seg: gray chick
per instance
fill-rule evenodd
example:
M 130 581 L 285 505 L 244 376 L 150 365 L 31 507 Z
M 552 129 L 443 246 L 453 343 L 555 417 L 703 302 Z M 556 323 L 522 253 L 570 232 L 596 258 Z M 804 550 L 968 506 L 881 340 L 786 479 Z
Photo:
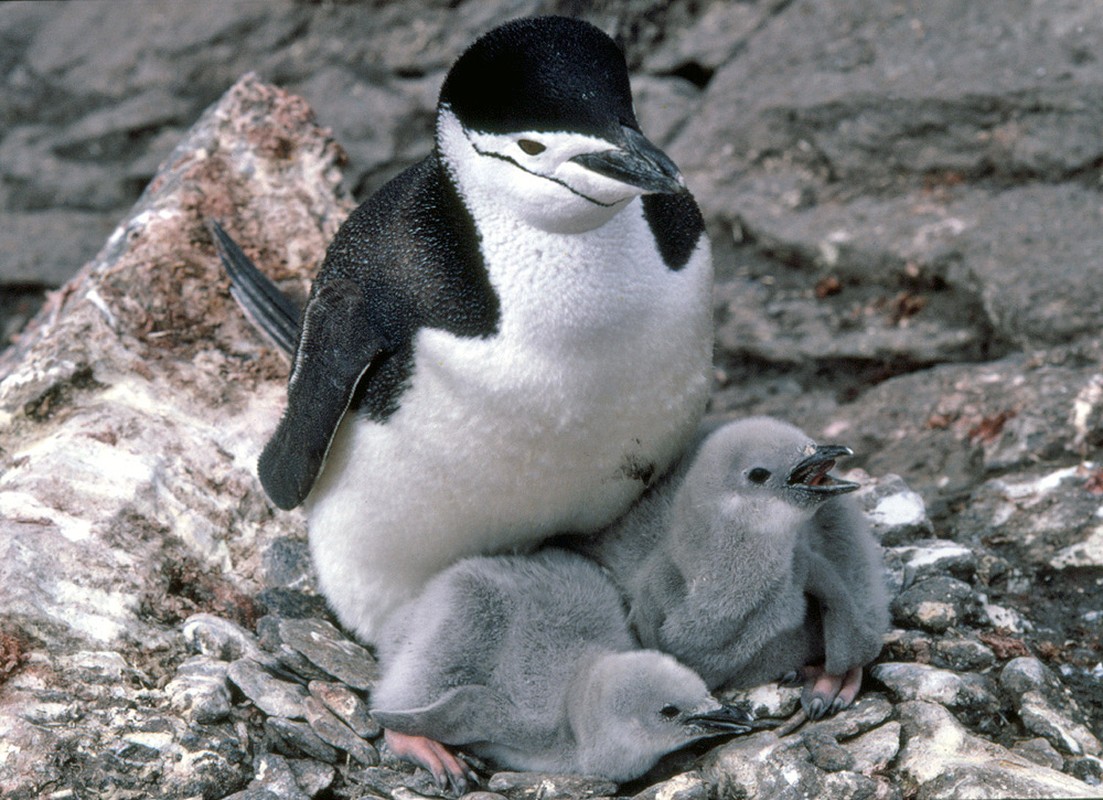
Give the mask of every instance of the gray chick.
M 440 784 L 463 790 L 471 773 L 444 745 L 455 746 L 510 769 L 587 774 L 622 782 L 643 775 L 660 757 L 704 737 L 750 730 L 748 716 L 714 699 L 699 676 L 667 654 L 640 650 L 628 629 L 619 592 L 598 566 L 577 554 L 551 547 L 533 554 L 467 558 L 434 577 L 419 597 L 403 606 L 385 625 L 379 647 L 382 675 L 372 694 L 372 716 L 386 728 L 391 751 L 431 770 Z
M 801 703 L 813 720 L 851 704 L 860 686 L 862 666 L 877 657 L 890 618 L 880 549 L 853 499 L 845 496 L 858 485 L 829 476 L 837 458 L 852 454 L 847 447 L 816 444 L 796 427 L 772 418 L 758 417 L 725 424 L 706 434 L 669 477 L 644 496 L 631 511 L 585 551 L 607 567 L 625 593 L 630 607 L 629 621 L 642 644 L 671 654 L 701 674 L 710 688 L 744 688 L 787 676 L 808 681 Z

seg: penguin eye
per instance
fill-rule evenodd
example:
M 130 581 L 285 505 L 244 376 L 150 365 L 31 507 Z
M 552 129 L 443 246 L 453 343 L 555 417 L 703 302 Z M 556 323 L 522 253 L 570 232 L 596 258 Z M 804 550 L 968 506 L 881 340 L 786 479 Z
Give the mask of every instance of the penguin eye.
M 660 714 L 667 719 L 672 719 L 676 717 L 681 713 L 679 708 L 674 705 L 666 705 L 660 710 Z
M 753 483 L 758 484 L 764 484 L 771 476 L 770 471 L 764 468 L 758 467 L 750 470 L 747 474 L 748 479 Z
M 546 150 L 546 146 L 536 141 L 528 139 L 520 139 L 517 143 L 520 149 L 525 153 L 529 155 L 537 155 Z

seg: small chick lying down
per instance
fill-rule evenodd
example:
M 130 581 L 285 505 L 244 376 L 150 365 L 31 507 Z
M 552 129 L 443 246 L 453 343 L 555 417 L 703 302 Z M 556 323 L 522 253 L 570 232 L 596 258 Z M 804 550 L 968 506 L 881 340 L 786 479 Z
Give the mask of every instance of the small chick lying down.
M 511 769 L 594 775 L 620 782 L 641 776 L 665 754 L 705 737 L 750 730 L 748 716 L 713 699 L 700 677 L 668 655 L 640 649 L 628 630 L 619 593 L 597 565 L 576 553 L 550 548 L 533 554 L 468 558 L 437 575 L 418 598 L 404 606 L 386 623 L 379 649 L 383 676 L 373 692 L 372 716 L 388 730 L 388 746 L 397 753 L 430 769 L 440 782 L 464 789 L 469 772 L 443 743 Z

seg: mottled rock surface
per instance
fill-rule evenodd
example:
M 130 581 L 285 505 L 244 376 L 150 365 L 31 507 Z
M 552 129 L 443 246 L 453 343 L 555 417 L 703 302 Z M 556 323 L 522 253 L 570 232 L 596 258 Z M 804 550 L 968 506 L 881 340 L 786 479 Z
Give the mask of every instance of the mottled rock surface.
M 643 128 L 683 166 L 713 234 L 718 272 L 715 413 L 775 413 L 824 440 L 849 444 L 865 510 L 884 550 L 895 625 L 855 707 L 835 717 L 678 753 L 631 786 L 480 769 L 482 797 L 798 798 L 1099 797 L 1103 778 L 1103 349 L 1098 340 L 1103 270 L 1103 18 L 1092 1 L 910 4 L 855 0 L 628 2 L 587 5 L 589 18 L 624 37 Z M 434 99 L 446 66 L 475 35 L 508 16 L 579 7 L 550 0 L 371 5 L 193 1 L 188 3 L 0 4 L 0 333 L 19 337 L 0 357 L 0 787 L 3 797 L 411 798 L 441 794 L 428 774 L 390 758 L 365 710 L 376 670 L 370 653 L 336 629 L 315 589 L 300 515 L 275 511 L 256 484 L 254 462 L 279 413 L 288 366 L 242 318 L 229 298 L 203 220 L 215 216 L 287 291 L 302 296 L 327 242 L 353 203 L 429 149 Z M 770 685 L 738 696 L 762 717 L 791 718 L 799 692 Z M 40 313 L 23 329 L 44 289 L 58 287 Z

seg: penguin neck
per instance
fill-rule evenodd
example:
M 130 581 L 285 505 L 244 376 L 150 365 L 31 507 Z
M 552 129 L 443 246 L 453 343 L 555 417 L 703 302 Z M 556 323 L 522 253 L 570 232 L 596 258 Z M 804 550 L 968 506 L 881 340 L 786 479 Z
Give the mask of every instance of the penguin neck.
M 573 743 L 576 754 L 576 768 L 587 774 L 595 774 L 616 781 L 624 780 L 646 771 L 655 762 L 655 755 L 639 745 L 638 731 L 631 729 L 623 719 L 619 722 L 611 716 L 606 688 L 610 681 L 610 674 L 618 670 L 618 662 L 629 654 L 605 651 L 592 653 L 576 662 L 577 668 L 570 683 L 566 699 L 567 739 Z

